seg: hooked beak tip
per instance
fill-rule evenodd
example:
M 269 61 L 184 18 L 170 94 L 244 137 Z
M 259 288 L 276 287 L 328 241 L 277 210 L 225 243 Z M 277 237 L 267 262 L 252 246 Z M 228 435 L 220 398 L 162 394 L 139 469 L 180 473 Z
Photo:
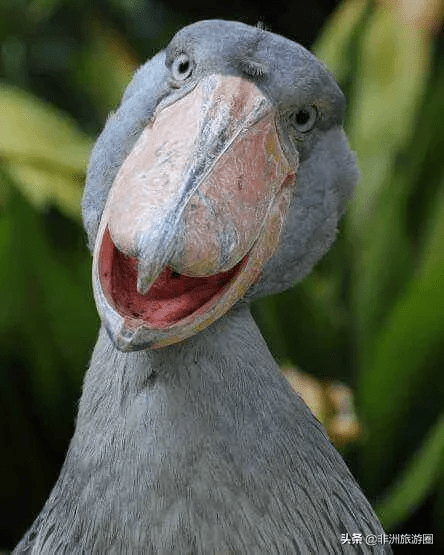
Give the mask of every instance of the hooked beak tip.
M 142 258 L 138 258 L 137 263 L 137 284 L 136 282 L 137 292 L 141 295 L 146 295 L 152 285 L 156 280 L 163 269 L 165 265 L 165 262 L 160 260 L 153 263 L 153 260 L 147 262 Z
M 141 295 L 145 295 L 148 291 L 152 283 L 152 281 L 148 278 L 145 276 L 139 274 L 137 280 L 137 292 Z

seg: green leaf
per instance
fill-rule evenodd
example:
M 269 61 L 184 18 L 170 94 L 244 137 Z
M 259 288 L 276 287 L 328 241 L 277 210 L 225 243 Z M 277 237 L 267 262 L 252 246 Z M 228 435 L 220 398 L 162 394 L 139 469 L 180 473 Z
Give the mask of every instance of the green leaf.
M 34 19 L 40 22 L 40 21 L 49 19 L 63 3 L 63 0 L 31 0 L 29 4 L 29 8 L 31 12 Z
M 350 210 L 351 222 L 358 232 L 364 228 L 364 224 L 376 211 L 374 204 L 382 186 L 390 180 L 396 156 L 410 141 L 414 129 L 416 113 L 422 98 L 430 68 L 431 52 L 430 42 L 419 27 L 400 21 L 396 10 L 380 5 L 375 9 L 367 24 L 360 43 L 358 72 L 356 76 L 353 89 L 354 93 L 349 113 L 348 132 L 352 146 L 359 154 L 359 164 L 363 175 Z
M 83 133 L 69 117 L 30 94 L 14 87 L 0 83 L 0 157 L 18 188 L 38 209 L 54 202 L 66 215 L 78 217 L 83 178 L 92 143 L 89 137 Z
M 2 180 L 1 185 L 12 189 L 5 209 L 0 212 L 0 339 L 5 348 L 14 349 L 16 354 L 30 370 L 29 378 L 36 397 L 41 405 L 54 408 L 64 397 L 69 382 L 78 382 L 86 366 L 87 358 L 96 333 L 97 319 L 90 292 L 90 261 L 87 251 L 82 249 L 82 256 L 78 257 L 75 249 L 71 248 L 64 237 L 61 238 L 62 248 L 57 252 L 43 226 L 44 217 L 29 205 L 8 180 Z M 76 234 L 82 237 L 80 226 Z M 76 224 L 69 222 L 75 230 Z
M 424 249 L 422 263 L 405 290 L 380 328 L 375 341 L 373 353 L 367 358 L 361 371 L 358 388 L 360 407 L 372 432 L 363 448 L 366 467 L 370 469 L 374 476 L 380 476 L 382 464 L 386 465 L 393 460 L 394 440 L 419 386 L 428 376 L 425 363 L 438 352 L 444 341 L 444 250 L 444 194 L 441 194 L 428 221 L 431 222 Z
M 442 415 L 430 431 L 418 452 L 413 456 L 396 482 L 377 506 L 376 511 L 386 528 L 390 529 L 404 521 L 414 512 L 415 508 L 423 502 L 426 497 L 432 490 L 443 471 L 444 449 L 444 415 Z
M 402 293 L 412 274 L 414 263 L 411 254 L 411 247 L 406 230 L 406 209 L 408 196 L 413 184 L 407 175 L 395 175 L 389 185 L 385 185 L 378 194 L 375 210 L 364 229 L 354 234 L 353 283 L 351 294 L 356 323 L 354 333 L 358 351 L 359 362 L 365 365 L 366 358 L 371 356 L 377 334 L 380 332 L 381 324 L 392 309 L 393 305 Z
M 58 110 L 53 106 L 22 90 L 2 82 L 0 86 L 0 104 L 2 108 L 0 115 L 0 155 L 11 162 L 24 163 L 43 161 L 50 165 L 58 165 L 77 173 L 84 171 L 92 144 L 91 139 L 79 129 L 77 125 L 70 117 Z
M 315 44 L 313 50 L 319 59 L 323 61 L 329 69 L 335 76 L 338 81 L 344 81 L 350 69 L 350 64 L 349 47 L 357 27 L 362 20 L 368 10 L 369 2 L 358 0 L 350 0 L 345 2 L 340 3 L 336 10 L 328 20 L 325 26 Z
M 106 27 L 97 19 L 93 18 L 88 21 L 87 29 L 88 37 L 84 47 L 79 56 L 74 75 L 78 88 L 83 91 L 84 95 L 90 97 L 96 108 L 103 118 L 107 116 L 110 110 L 114 110 L 120 102 L 122 95 L 138 65 L 138 61 L 125 40 L 116 30 Z
M 64 174 L 60 172 L 61 168 L 51 167 L 45 168 L 37 165 L 6 163 L 5 167 L 16 185 L 32 204 L 40 210 L 45 208 L 48 204 L 53 204 L 66 214 L 74 219 L 79 219 L 80 215 L 80 205 L 82 193 L 82 176 L 74 174 Z

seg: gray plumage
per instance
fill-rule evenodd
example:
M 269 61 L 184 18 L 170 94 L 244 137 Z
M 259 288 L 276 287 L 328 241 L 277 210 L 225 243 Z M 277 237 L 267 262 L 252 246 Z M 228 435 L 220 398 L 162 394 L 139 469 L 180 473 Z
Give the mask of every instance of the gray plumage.
M 238 23 L 207 20 L 180 30 L 167 48 L 138 70 L 115 114 L 110 117 L 93 150 L 83 202 L 83 216 L 92 248 L 107 197 L 117 173 L 160 102 L 178 93 L 171 83 L 171 61 L 183 51 L 194 59 L 194 80 L 213 73 L 241 76 L 254 81 L 284 116 L 300 106 L 317 105 L 319 122 L 309 134 L 296 133 L 292 136 L 299 158 L 296 186 L 278 249 L 263 267 L 261 279 L 223 316 L 200 333 L 165 348 L 125 353 L 117 350 L 103 326 L 84 383 L 75 433 L 59 478 L 42 511 L 14 553 L 82 553 L 214 555 L 233 554 L 377 553 L 390 552 L 389 546 L 341 546 L 342 533 L 384 534 L 378 519 L 341 458 L 327 438 L 323 428 L 283 378 L 249 312 L 248 301 L 257 296 L 284 289 L 303 278 L 334 240 L 337 223 L 357 179 L 357 169 L 341 126 L 344 98 L 330 74 L 307 50 L 285 38 Z

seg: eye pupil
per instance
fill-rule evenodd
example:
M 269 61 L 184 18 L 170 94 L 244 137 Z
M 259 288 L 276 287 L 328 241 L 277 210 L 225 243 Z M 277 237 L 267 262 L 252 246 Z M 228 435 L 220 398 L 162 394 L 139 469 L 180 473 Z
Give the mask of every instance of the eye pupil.
M 308 110 L 304 109 L 302 109 L 297 112 L 295 116 L 295 120 L 298 125 L 304 125 L 308 123 L 311 117 L 311 115 Z
M 189 67 L 189 61 L 187 60 L 185 61 L 181 61 L 179 64 L 178 69 L 180 73 L 185 73 L 188 71 Z
M 193 64 L 189 57 L 186 53 L 180 53 L 174 61 L 171 69 L 173 78 L 179 81 L 183 81 L 187 79 L 192 73 L 193 69 Z
M 297 112 L 296 110 L 291 117 L 292 124 L 295 129 L 299 132 L 305 133 L 309 131 L 316 125 L 317 117 L 317 110 L 315 106 L 309 105 L 308 107 L 307 105 L 299 108 Z

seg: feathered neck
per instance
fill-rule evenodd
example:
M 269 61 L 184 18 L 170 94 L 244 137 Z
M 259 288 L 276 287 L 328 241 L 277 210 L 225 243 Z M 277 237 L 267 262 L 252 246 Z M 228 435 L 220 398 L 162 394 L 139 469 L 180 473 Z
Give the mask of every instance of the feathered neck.
M 380 525 L 342 460 L 326 438 L 322 428 L 282 376 L 249 312 L 248 306 L 240 304 L 209 328 L 185 342 L 160 350 L 125 353 L 116 351 L 105 330 L 101 331 L 85 381 L 76 428 L 60 477 L 45 507 L 17 551 L 41 553 L 197 553 L 280 553 L 338 551 L 341 532 L 382 532 Z

